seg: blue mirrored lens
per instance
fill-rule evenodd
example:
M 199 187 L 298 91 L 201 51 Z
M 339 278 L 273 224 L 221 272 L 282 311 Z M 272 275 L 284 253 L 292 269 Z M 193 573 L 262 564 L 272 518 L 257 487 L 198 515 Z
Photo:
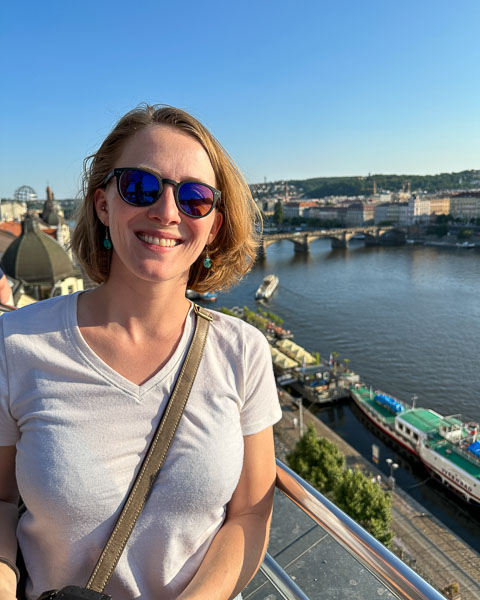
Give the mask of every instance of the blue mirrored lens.
M 153 204 L 160 194 L 159 183 L 156 177 L 152 174 L 141 170 L 132 169 L 123 172 L 120 177 L 119 186 L 120 192 L 123 198 L 129 203 L 138 206 L 147 206 Z
M 213 191 L 204 184 L 192 182 L 188 182 L 180 185 L 178 192 L 178 200 L 180 209 L 186 214 L 193 217 L 201 217 L 205 215 L 210 211 L 214 201 Z

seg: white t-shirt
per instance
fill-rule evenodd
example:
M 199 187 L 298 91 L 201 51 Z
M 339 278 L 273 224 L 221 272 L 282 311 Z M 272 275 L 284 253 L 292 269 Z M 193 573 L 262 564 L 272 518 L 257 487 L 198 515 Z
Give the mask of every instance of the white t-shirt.
M 195 315 L 190 310 L 181 340 L 168 364 L 140 387 L 121 376 L 96 355 L 82 337 L 77 322 L 77 293 L 40 302 L 0 317 L 0 445 L 17 445 L 16 475 L 20 493 L 28 509 L 19 522 L 17 534 L 30 577 L 26 595 L 35 599 L 41 592 L 73 583 L 84 586 L 112 529 L 171 392 L 194 331 Z M 258 433 L 281 418 L 268 345 L 262 333 L 240 320 L 214 311 L 204 354 L 186 407 L 166 461 L 106 591 L 116 600 L 133 598 L 170 600 L 183 590 L 197 570 L 211 542 L 224 520 L 227 505 L 238 483 L 243 461 L 243 436 Z

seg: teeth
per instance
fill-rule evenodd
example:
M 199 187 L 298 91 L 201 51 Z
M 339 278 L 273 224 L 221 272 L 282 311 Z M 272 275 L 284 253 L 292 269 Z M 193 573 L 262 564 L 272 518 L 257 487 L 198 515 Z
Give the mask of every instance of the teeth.
M 172 247 L 176 246 L 179 242 L 178 240 L 168 238 L 161 238 L 140 234 L 137 236 L 143 241 L 150 244 L 163 247 Z

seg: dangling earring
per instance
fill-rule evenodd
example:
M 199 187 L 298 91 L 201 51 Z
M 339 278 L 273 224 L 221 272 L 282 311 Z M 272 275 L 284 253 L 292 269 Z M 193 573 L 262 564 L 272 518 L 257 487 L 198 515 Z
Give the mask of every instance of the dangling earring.
M 112 246 L 112 243 L 109 236 L 109 229 L 107 225 L 105 228 L 105 238 L 103 242 L 103 245 L 106 250 L 111 250 Z
M 212 266 L 212 262 L 209 256 L 208 251 L 208 247 L 206 247 L 205 252 L 206 250 L 206 255 L 203 261 L 203 264 L 205 268 L 210 269 Z

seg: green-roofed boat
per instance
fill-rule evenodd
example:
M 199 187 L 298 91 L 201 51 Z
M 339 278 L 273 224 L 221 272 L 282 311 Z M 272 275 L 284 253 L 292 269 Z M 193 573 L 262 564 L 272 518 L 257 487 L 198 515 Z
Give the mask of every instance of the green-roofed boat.
M 480 445 L 479 424 L 471 422 L 466 422 L 457 415 L 445 417 L 430 409 L 411 406 L 392 397 L 357 383 L 350 391 L 352 399 L 369 420 L 390 437 L 420 459 L 429 471 L 439 478 L 443 484 L 457 492 L 468 502 L 480 503 Z

